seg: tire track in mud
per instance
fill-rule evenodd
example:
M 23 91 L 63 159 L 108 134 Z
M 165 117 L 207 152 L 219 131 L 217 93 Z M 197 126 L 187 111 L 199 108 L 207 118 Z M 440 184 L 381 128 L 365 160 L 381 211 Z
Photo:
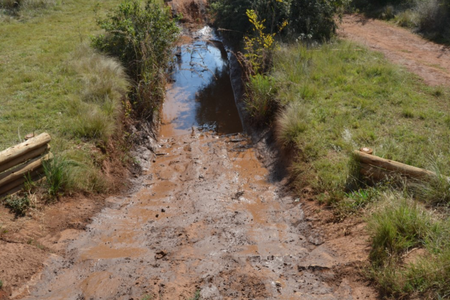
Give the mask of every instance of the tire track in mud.
M 268 181 L 269 171 L 263 167 L 243 135 L 218 136 L 210 133 L 197 133 L 161 140 L 160 154 L 155 158 L 150 172 L 144 174 L 139 190 L 127 196 L 109 198 L 109 206 L 100 213 L 82 236 L 72 243 L 65 258 L 53 257 L 28 299 L 141 299 L 147 294 L 156 299 L 191 299 L 197 290 L 203 299 L 352 299 L 352 290 L 347 283 L 336 276 L 333 270 L 343 262 L 330 247 L 308 238 L 312 232 L 304 218 L 301 207 L 288 195 L 284 195 L 282 186 Z

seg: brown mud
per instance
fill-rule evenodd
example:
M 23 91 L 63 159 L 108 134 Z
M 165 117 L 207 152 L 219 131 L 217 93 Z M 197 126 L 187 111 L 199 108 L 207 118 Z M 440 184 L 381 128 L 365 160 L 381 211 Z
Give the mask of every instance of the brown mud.
M 160 155 L 154 160 L 151 170 L 143 175 L 139 190 L 128 195 L 107 199 L 110 205 L 99 214 L 81 237 L 70 243 L 66 258 L 53 256 L 28 299 L 140 299 L 148 295 L 156 299 L 190 299 L 198 290 L 202 299 L 371 299 L 370 290 L 352 287 L 353 283 L 341 276 L 341 269 L 365 259 L 354 255 L 360 245 L 346 244 L 347 257 L 339 255 L 334 241 L 323 241 L 319 232 L 312 229 L 306 220 L 300 204 L 286 192 L 283 185 L 269 182 L 269 171 L 264 168 L 244 135 L 219 136 L 213 133 L 195 131 L 190 134 L 160 139 Z
M 369 48 L 383 53 L 388 59 L 397 64 L 403 65 L 410 71 L 418 75 L 428 84 L 434 86 L 443 85 L 450 86 L 450 47 L 436 44 L 413 33 L 408 30 L 380 20 L 370 19 L 360 15 L 344 15 L 341 25 L 339 24 L 338 34 L 343 38 L 358 42 L 365 45 Z
M 17 216 L 9 211 L 6 207 L 0 204 L 0 276 L 3 286 L 0 290 L 0 299 L 15 299 L 28 294 L 29 286 L 35 282 L 36 276 L 43 268 L 47 259 L 53 255 L 64 255 L 68 244 L 84 231 L 86 225 L 92 222 L 92 217 L 104 208 L 107 195 L 90 195 L 89 197 L 79 194 L 63 197 L 54 203 L 46 204 L 39 198 L 40 190 L 27 195 L 34 207 L 27 212 L 25 216 Z M 111 183 L 110 193 L 116 194 L 126 188 L 130 184 L 127 179 L 129 172 L 120 160 L 120 153 L 111 143 L 108 147 L 109 158 L 103 162 L 103 168 L 105 179 Z

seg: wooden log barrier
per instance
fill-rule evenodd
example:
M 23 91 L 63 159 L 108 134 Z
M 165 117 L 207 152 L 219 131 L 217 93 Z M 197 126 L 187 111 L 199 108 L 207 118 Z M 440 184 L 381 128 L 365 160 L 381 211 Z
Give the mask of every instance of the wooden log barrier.
M 23 166 L 19 166 L 18 168 L 15 168 L 10 171 L 5 173 L 0 176 L 0 187 L 25 176 L 26 175 L 34 171 L 42 166 L 42 162 L 53 158 L 53 154 L 50 153 L 44 156 L 33 160 L 29 163 Z
M 29 159 L 36 157 L 49 150 L 45 148 L 51 140 L 50 134 L 43 133 L 22 143 L 10 148 L 0 152 L 0 172 L 7 170 L 12 167 L 28 160 Z
M 411 178 L 418 179 L 425 179 L 428 177 L 432 177 L 437 176 L 436 173 L 423 169 L 398 162 L 386 159 L 357 150 L 355 150 L 354 154 L 356 158 L 361 164 L 361 168 L 360 170 L 362 175 L 372 178 L 376 180 L 381 180 L 386 178 L 387 176 L 395 174 Z
M 16 188 L 22 188 L 22 186 L 25 182 L 27 177 L 23 176 L 1 186 L 0 187 L 0 198 Z M 29 173 L 29 177 L 34 180 L 39 178 L 42 173 L 43 173 L 43 169 L 41 165 L 40 167 L 33 171 Z
M 9 194 L 16 192 L 22 188 L 27 176 L 34 180 L 39 178 L 43 172 L 42 162 L 53 158 L 53 154 L 49 153 L 50 147 L 49 143 L 51 140 L 50 134 L 44 133 L 37 136 L 33 137 L 22 143 L 0 152 L 0 199 Z

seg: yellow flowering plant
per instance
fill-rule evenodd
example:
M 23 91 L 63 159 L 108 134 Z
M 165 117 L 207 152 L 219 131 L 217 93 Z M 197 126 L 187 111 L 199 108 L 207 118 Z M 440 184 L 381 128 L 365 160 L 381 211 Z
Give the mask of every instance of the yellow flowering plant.
M 248 61 L 251 68 L 250 73 L 253 74 L 263 73 L 266 69 L 270 60 L 271 54 L 275 47 L 275 36 L 279 33 L 288 25 L 288 21 L 284 20 L 278 29 L 278 32 L 272 33 L 265 33 L 266 28 L 264 24 L 267 20 L 259 20 L 257 13 L 253 10 L 250 9 L 245 12 L 249 21 L 253 26 L 254 35 L 244 37 L 244 48 L 245 52 L 244 57 Z M 278 2 L 282 2 L 282 0 L 275 0 Z

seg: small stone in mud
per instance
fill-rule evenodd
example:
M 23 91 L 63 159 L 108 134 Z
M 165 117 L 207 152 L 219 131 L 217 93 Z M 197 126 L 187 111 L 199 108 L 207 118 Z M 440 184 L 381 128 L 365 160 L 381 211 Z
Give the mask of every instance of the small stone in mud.
M 165 211 L 165 209 L 161 209 L 161 212 L 164 213 Z
M 155 259 L 160 259 L 164 258 L 167 254 L 165 251 L 158 251 L 155 255 Z
M 155 214 L 157 215 L 154 217 L 158 218 L 159 216 L 159 214 Z

